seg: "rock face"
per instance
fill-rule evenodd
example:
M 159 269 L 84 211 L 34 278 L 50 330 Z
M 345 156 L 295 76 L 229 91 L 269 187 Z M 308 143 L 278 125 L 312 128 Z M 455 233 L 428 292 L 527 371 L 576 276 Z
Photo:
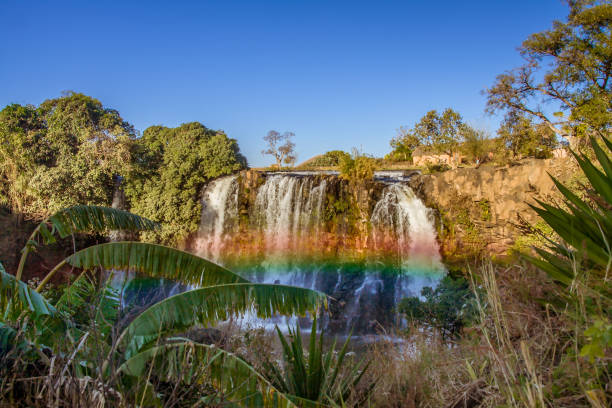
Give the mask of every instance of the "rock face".
M 563 181 L 573 172 L 574 165 L 569 159 L 558 159 L 538 160 L 532 159 L 511 167 L 496 167 L 462 168 L 435 174 L 414 176 L 410 183 L 413 189 L 424 201 L 427 206 L 438 210 L 440 238 L 446 257 L 469 251 L 468 247 L 472 242 L 475 250 L 482 250 L 494 254 L 502 254 L 511 246 L 519 231 L 516 227 L 524 222 L 531 224 L 538 222 L 537 214 L 530 208 L 528 204 L 537 204 L 535 200 L 548 201 L 560 197 L 549 174 Z

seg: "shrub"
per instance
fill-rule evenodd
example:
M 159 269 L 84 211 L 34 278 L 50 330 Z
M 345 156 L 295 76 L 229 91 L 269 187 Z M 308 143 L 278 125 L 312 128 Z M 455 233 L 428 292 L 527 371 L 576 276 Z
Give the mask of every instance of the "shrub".
M 161 222 L 163 226 L 160 230 L 144 232 L 140 237 L 147 241 L 173 245 L 178 244 L 199 227 L 201 212 L 200 194 L 205 183 L 211 179 L 238 171 L 246 167 L 246 159 L 241 155 L 236 141 L 223 133 L 209 129 L 197 122 L 182 125 L 176 128 L 153 126 L 146 129 L 135 147 L 135 169 L 123 185 L 133 213 Z
M 372 179 L 377 166 L 375 159 L 367 156 L 354 153 L 353 156 L 344 157 L 340 164 L 340 173 L 341 177 L 350 181 L 363 181 Z
M 434 290 L 428 286 L 422 289 L 421 296 L 425 298 L 424 301 L 417 297 L 404 298 L 400 302 L 398 309 L 411 323 L 423 326 L 429 326 L 439 331 L 443 339 L 457 335 L 465 327 L 473 323 L 477 315 L 475 296 L 466 280 L 462 278 L 455 279 L 449 276 L 445 276 Z
M 340 150 L 332 150 L 334 151 L 329 151 L 322 155 L 316 158 L 307 165 L 313 167 L 332 167 L 339 166 L 342 161 L 347 158 L 350 158 L 350 154 Z
M 451 169 L 451 168 L 448 164 L 444 163 L 427 163 L 427 173 L 432 174 L 437 173 L 444 172 Z

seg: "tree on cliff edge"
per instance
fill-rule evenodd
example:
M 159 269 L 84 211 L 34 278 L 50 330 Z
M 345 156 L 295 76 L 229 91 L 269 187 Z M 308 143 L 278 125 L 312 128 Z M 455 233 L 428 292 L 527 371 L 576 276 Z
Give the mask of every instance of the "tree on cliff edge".
M 261 151 L 263 155 L 272 155 L 276 161 L 276 167 L 280 169 L 283 163 L 287 165 L 291 165 L 295 163 L 296 159 L 295 148 L 295 144 L 291 139 L 296 135 L 291 132 L 285 132 L 282 134 L 272 129 L 263 139 L 267 142 L 267 149 Z
M 394 154 L 407 159 L 412 153 L 416 147 L 423 146 L 433 152 L 440 154 L 445 154 L 452 156 L 457 151 L 467 129 L 467 125 L 463 121 L 462 115 L 450 108 L 447 108 L 441 113 L 435 110 L 428 111 L 412 129 L 401 127 L 398 132 L 398 136 L 391 141 L 391 145 L 394 149 Z
M 612 128 L 612 46 L 610 24 L 612 20 L 612 4 L 603 0 L 569 0 L 570 11 L 566 22 L 554 21 L 551 29 L 533 34 L 525 40 L 519 50 L 525 62 L 522 66 L 498 76 L 493 86 L 487 90 L 487 112 L 492 114 L 502 110 L 508 113 L 518 112 L 543 123 L 560 136 L 584 139 L 589 135 L 606 136 Z M 555 109 L 559 111 L 551 115 Z

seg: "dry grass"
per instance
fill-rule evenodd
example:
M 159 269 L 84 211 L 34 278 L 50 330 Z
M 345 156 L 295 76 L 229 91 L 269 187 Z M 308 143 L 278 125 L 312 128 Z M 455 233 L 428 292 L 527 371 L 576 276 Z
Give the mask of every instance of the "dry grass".
M 462 337 L 451 344 L 441 344 L 421 332 L 406 339 L 406 343 L 398 346 L 397 342 L 383 341 L 373 345 L 369 351 L 373 360 L 370 377 L 378 382 L 370 405 L 380 407 L 444 407 L 448 408 L 487 407 L 607 407 L 611 400 L 610 390 L 593 389 L 588 380 L 600 374 L 583 358 L 578 356 L 577 343 L 577 328 L 565 310 L 556 310 L 554 304 L 557 287 L 534 268 L 520 263 L 509 267 L 494 266 L 488 262 L 472 275 L 473 283 L 482 289 L 484 295 L 480 297 L 480 324 L 464 331 Z
M 574 321 L 562 304 L 556 304 L 558 287 L 550 282 L 538 271 L 528 265 L 516 264 L 508 267 L 496 266 L 489 263 L 475 270 L 472 276 L 473 284 L 481 288 L 484 295 L 480 297 L 480 323 L 463 331 L 462 337 L 448 345 L 424 331 L 412 330 L 410 336 L 390 336 L 369 346 L 366 352 L 372 362 L 362 386 L 377 382 L 367 406 L 375 407 L 442 407 L 446 408 L 491 407 L 610 407 L 610 389 L 597 388 L 592 379 L 606 377 L 578 353 L 578 337 L 585 329 Z M 16 400 L 23 406 L 88 407 L 127 405 L 122 394 L 127 390 L 117 390 L 114 383 L 86 377 L 79 379 L 72 375 L 68 360 L 49 356 L 54 362 L 49 366 L 36 365 L 19 358 L 0 362 L 0 393 L 4 400 L 0 406 L 15 406 Z M 217 332 L 194 332 L 189 335 L 214 335 L 221 346 L 238 353 L 259 369 L 263 358 L 277 359 L 278 353 L 275 335 L 260 328 L 246 328 L 230 323 Z M 173 406 L 184 406 L 185 401 L 195 401 L 200 392 L 211 392 L 204 387 L 177 388 L 175 384 L 157 384 L 169 394 L 168 402 Z

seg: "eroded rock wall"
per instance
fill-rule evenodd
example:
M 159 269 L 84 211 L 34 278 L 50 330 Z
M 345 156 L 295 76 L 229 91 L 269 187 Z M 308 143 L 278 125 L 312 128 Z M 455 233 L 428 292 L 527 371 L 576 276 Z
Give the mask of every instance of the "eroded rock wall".
M 446 257 L 459 256 L 481 251 L 491 254 L 505 254 L 512 245 L 520 232 L 518 226 L 525 223 L 534 224 L 540 220 L 528 204 L 536 204 L 535 200 L 548 201 L 560 198 L 549 174 L 565 182 L 576 170 L 575 165 L 569 158 L 542 160 L 527 160 L 515 166 L 499 167 L 461 168 L 435 174 L 414 176 L 411 180 L 412 189 L 425 201 L 426 205 L 437 210 L 439 215 L 438 224 L 441 244 Z

